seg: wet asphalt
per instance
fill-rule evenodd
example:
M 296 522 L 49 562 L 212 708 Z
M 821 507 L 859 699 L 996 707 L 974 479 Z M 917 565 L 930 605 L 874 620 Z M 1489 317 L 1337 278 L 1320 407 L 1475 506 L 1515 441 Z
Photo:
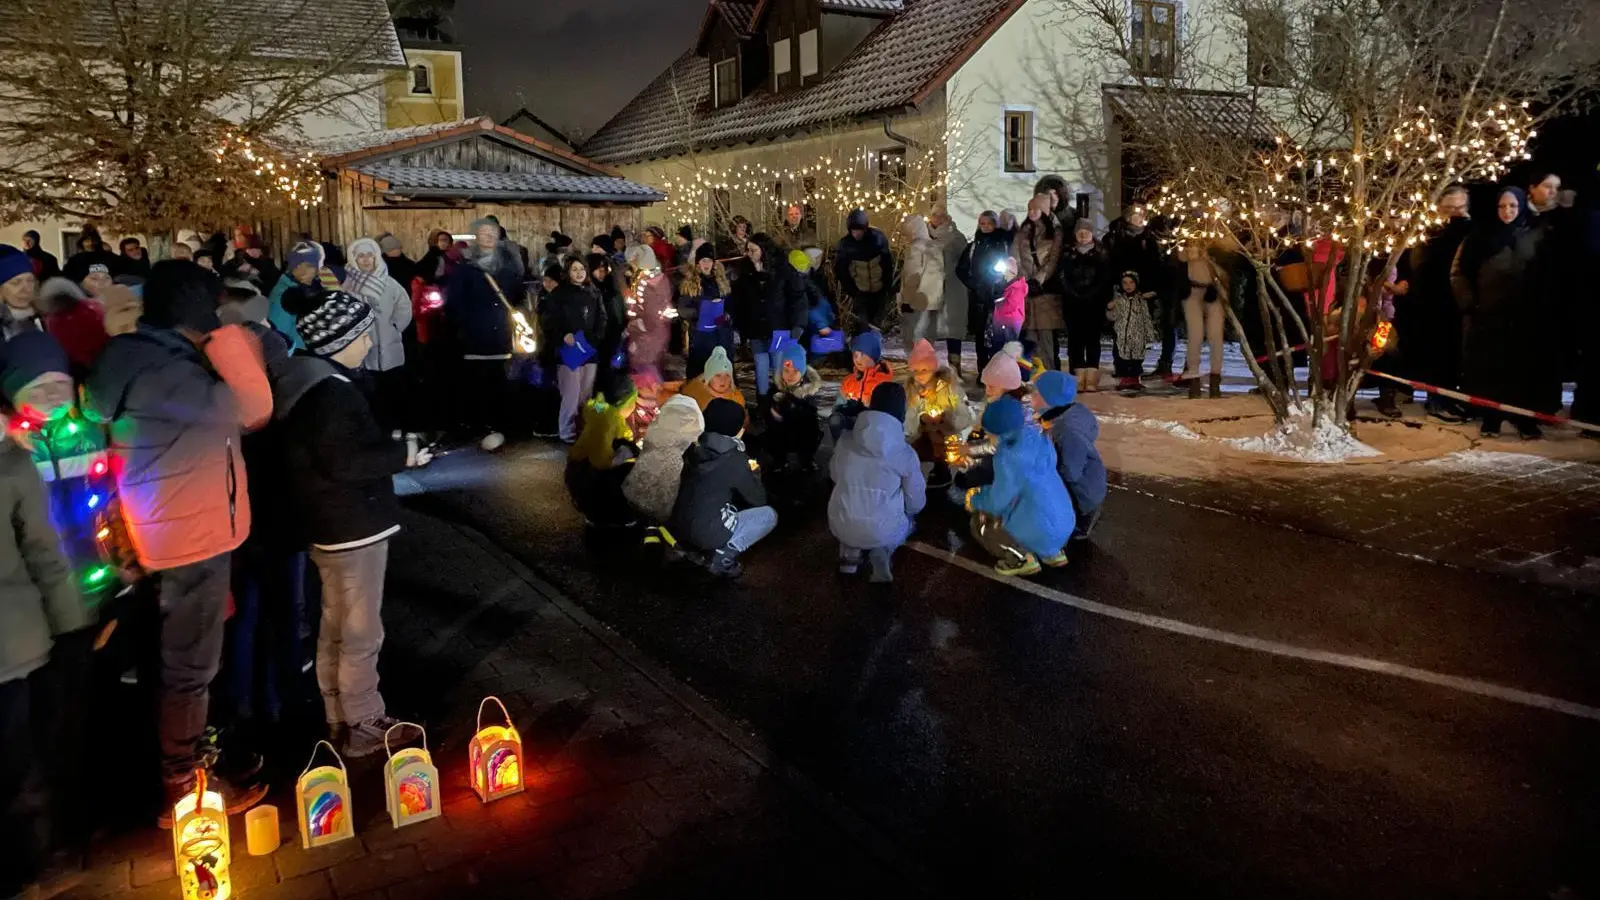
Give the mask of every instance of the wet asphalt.
M 464 452 L 443 457 L 419 475 L 408 505 L 473 525 L 764 740 L 775 753 L 887 839 L 923 890 L 946 895 L 1234 898 L 1600 898 L 1600 721 L 1415 680 L 1271 654 L 1097 614 L 984 577 L 936 557 L 945 549 L 977 560 L 953 511 L 935 507 L 921 517 L 917 537 L 930 551 L 896 554 L 896 583 L 885 591 L 837 575 L 824 515 L 826 483 L 794 487 L 777 532 L 746 556 L 747 575 L 735 584 L 714 583 L 696 568 L 665 565 L 626 538 L 585 533 L 562 488 L 562 451 L 534 443 L 491 458 Z M 1114 489 L 1090 550 L 1032 582 L 1065 595 L 1235 635 L 1393 663 L 1600 708 L 1600 612 L 1591 600 Z

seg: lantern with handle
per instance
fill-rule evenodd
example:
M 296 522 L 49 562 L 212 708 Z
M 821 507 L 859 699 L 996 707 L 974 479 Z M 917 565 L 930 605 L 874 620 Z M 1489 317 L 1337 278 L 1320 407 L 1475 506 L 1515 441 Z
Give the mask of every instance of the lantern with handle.
M 439 782 L 438 772 L 427 748 L 425 729 L 414 723 L 396 723 L 384 733 L 386 760 L 384 771 L 387 809 L 396 828 L 438 817 L 441 813 L 437 789 Z M 423 746 L 419 749 L 412 747 L 403 748 L 396 752 L 389 750 L 389 736 L 396 728 L 413 727 L 422 735 Z
M 309 849 L 329 845 L 354 836 L 353 814 L 347 772 L 342 760 L 328 741 L 318 741 L 306 767 L 296 784 L 296 804 L 303 849 Z M 319 749 L 325 745 L 338 764 L 312 767 Z
M 230 862 L 231 853 L 226 808 L 222 797 L 218 792 L 207 790 L 207 775 L 203 769 L 196 772 L 196 787 L 177 801 L 173 810 L 173 834 L 176 868 L 184 900 L 227 900 L 231 895 Z
M 477 721 L 477 728 L 470 745 L 470 760 L 473 787 L 484 804 L 524 791 L 522 742 L 503 703 L 496 697 L 490 696 L 481 701 Z M 491 701 L 499 707 L 506 724 L 483 726 L 482 717 L 484 709 Z

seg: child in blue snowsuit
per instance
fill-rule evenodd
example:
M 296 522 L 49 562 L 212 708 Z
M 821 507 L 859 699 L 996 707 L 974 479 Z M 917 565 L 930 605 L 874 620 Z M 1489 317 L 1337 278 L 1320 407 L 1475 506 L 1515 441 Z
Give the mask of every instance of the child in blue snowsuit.
M 1027 424 L 1021 402 L 1007 395 L 992 402 L 983 413 L 982 428 L 997 441 L 993 483 L 967 492 L 966 506 L 973 515 L 971 526 L 974 537 L 996 560 L 996 573 L 1007 576 L 1025 576 L 1039 573 L 1042 562 L 1055 568 L 1068 564 L 1063 548 L 1073 532 L 1075 520 L 1071 499 L 1056 470 L 1055 451 L 1042 432 Z
M 1056 451 L 1057 471 L 1072 500 L 1076 524 L 1072 537 L 1074 541 L 1087 539 L 1102 510 L 1107 494 L 1107 471 L 1095 444 L 1099 431 L 1098 420 L 1092 411 L 1076 402 L 1077 384 L 1071 375 L 1057 371 L 1046 371 L 1035 381 L 1032 402 L 1040 421 Z

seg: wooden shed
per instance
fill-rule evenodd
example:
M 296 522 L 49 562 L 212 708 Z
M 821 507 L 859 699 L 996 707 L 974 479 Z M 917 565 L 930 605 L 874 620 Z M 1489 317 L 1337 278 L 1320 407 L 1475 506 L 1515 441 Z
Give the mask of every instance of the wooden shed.
M 634 234 L 642 227 L 642 209 L 665 198 L 655 190 L 620 177 L 614 169 L 482 117 L 466 121 L 355 134 L 328 140 L 319 147 L 326 179 L 322 204 L 266 226 L 267 239 L 277 249 L 292 246 L 294 234 L 309 232 L 318 239 L 346 245 L 358 238 L 390 233 L 400 238 L 413 259 L 425 252 L 428 236 L 441 229 L 457 235 L 467 234 L 472 220 L 494 214 L 511 237 L 539 255 L 552 230 L 571 236 L 577 249 L 586 250 L 592 237 L 619 225 Z

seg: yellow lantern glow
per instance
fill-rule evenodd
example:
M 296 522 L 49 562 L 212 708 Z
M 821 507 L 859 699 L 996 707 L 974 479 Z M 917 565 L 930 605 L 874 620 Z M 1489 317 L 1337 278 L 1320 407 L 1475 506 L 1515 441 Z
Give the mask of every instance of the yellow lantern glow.
M 1393 338 L 1394 330 L 1393 324 L 1388 321 L 1379 321 L 1371 339 L 1371 345 L 1374 352 L 1382 353 L 1387 347 Z
M 230 863 L 231 855 L 226 808 L 222 797 L 218 792 L 208 790 L 205 770 L 196 770 L 196 791 L 184 795 L 174 806 L 172 831 L 174 843 L 175 863 L 184 900 L 227 900 L 231 895 Z
M 520 737 L 503 703 L 497 697 L 489 696 L 480 703 L 476 731 L 469 748 L 473 787 L 484 804 L 524 791 L 523 749 Z M 499 707 L 506 724 L 484 726 L 482 720 L 483 710 L 491 701 Z
M 309 849 L 329 845 L 354 836 L 353 812 L 347 772 L 342 760 L 329 742 L 320 740 L 314 747 L 306 768 L 298 780 L 296 790 L 296 804 L 303 849 Z M 325 745 L 339 765 L 312 768 L 318 749 Z
M 384 770 L 387 808 L 395 828 L 438 817 L 441 813 L 438 793 L 439 777 L 426 744 L 426 732 L 419 724 L 401 722 L 391 727 L 385 734 L 385 749 L 387 758 Z M 389 751 L 389 735 L 394 729 L 408 726 L 416 729 L 422 734 L 423 748 L 403 748 L 397 752 Z

